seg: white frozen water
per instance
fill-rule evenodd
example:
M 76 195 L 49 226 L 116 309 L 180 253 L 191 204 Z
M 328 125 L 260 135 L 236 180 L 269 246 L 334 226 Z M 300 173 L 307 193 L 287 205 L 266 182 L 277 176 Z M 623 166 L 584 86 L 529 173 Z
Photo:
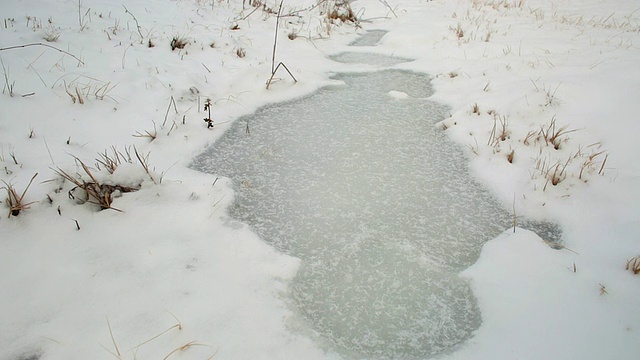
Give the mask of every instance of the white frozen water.
M 299 311 L 313 328 L 349 355 L 385 358 L 414 357 L 437 354 L 467 339 L 482 321 L 470 287 L 458 274 L 477 260 L 481 245 L 509 227 L 511 217 L 468 173 L 462 152 L 435 124 L 446 116 L 447 108 L 427 98 L 432 94 L 429 75 L 391 69 L 359 74 L 341 74 L 334 77 L 341 85 L 327 87 L 308 97 L 262 108 L 253 115 L 239 119 L 214 145 L 194 160 L 192 168 L 233 179 L 236 200 L 229 210 L 232 217 L 248 224 L 266 241 L 282 251 L 303 260 L 291 290 Z M 347 54 L 338 59 L 367 61 L 369 54 Z M 405 98 L 391 97 L 389 93 L 406 94 Z M 382 57 L 377 56 L 372 61 L 378 66 Z M 382 63 L 394 64 L 397 58 Z

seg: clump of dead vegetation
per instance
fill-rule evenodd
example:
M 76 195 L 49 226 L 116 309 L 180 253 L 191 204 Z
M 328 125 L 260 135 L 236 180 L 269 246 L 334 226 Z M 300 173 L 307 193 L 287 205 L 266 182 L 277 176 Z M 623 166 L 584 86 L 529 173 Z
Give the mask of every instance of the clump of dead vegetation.
M 124 153 L 112 147 L 110 152 L 106 151 L 100 154 L 96 160 L 94 169 L 78 158 L 74 157 L 76 163 L 82 169 L 82 173 L 78 172 L 74 174 L 68 172 L 60 168 L 54 170 L 61 178 L 72 183 L 74 187 L 68 191 L 69 198 L 77 201 L 82 204 L 87 203 L 97 205 L 101 210 L 108 209 L 122 211 L 112 206 L 114 199 L 121 196 L 122 194 L 136 191 L 140 189 L 142 181 L 134 185 L 128 185 L 113 183 L 109 180 L 107 175 L 106 180 L 100 180 L 106 176 L 98 176 L 94 175 L 105 170 L 109 175 L 113 175 L 118 167 L 123 164 L 139 164 L 148 176 L 154 183 L 158 183 L 155 178 L 149 165 L 148 154 L 144 156 L 134 147 L 125 149 Z
M 636 256 L 628 260 L 626 264 L 626 270 L 628 270 L 632 272 L 637 275 L 638 274 L 640 274 L 640 256 Z
M 8 217 L 14 216 L 18 216 L 22 210 L 28 209 L 30 204 L 34 202 L 29 203 L 25 203 L 24 198 L 32 183 L 38 174 L 36 173 L 31 179 L 21 194 L 20 195 L 13 185 L 3 180 L 2 182 L 6 185 L 1 188 L 6 190 L 7 194 L 7 198 L 5 200 L 6 205 L 9 209 Z
M 174 36 L 171 41 L 170 44 L 172 52 L 173 51 L 177 49 L 184 49 L 188 43 L 188 39 L 185 38 L 181 36 Z
M 348 0 L 341 1 L 335 1 L 332 5 L 330 10 L 328 11 L 327 16 L 330 20 L 339 20 L 344 23 L 349 22 L 357 23 L 358 21 L 352 9 Z

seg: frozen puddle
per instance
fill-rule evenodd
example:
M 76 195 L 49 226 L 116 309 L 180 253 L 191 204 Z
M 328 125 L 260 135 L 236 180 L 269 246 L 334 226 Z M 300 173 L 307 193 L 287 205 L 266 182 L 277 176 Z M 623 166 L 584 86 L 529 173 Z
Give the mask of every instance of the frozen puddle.
M 252 115 L 238 120 L 215 144 L 194 160 L 192 168 L 232 179 L 235 191 L 235 203 L 229 210 L 231 217 L 248 224 L 266 241 L 286 253 L 303 259 L 301 268 L 292 286 L 292 295 L 299 311 L 314 330 L 349 358 L 414 358 L 438 354 L 467 339 L 482 322 L 470 286 L 457 274 L 477 260 L 481 245 L 510 227 L 510 215 L 480 186 L 469 176 L 462 152 L 434 124 L 445 117 L 446 108 L 428 99 L 432 92 L 428 75 L 390 69 L 360 74 L 341 74 L 334 77 L 345 85 L 323 88 L 311 96 L 262 108 Z

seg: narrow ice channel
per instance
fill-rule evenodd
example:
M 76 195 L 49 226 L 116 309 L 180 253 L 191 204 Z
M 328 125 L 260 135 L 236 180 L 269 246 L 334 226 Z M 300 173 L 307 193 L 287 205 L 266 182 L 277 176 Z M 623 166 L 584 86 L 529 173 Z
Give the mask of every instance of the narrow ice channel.
M 284 252 L 302 259 L 301 268 L 292 285 L 292 296 L 300 313 L 313 329 L 349 358 L 417 358 L 438 354 L 470 337 L 482 320 L 469 285 L 457 275 L 477 260 L 481 245 L 509 227 L 510 215 L 468 174 L 463 153 L 434 124 L 445 117 L 447 108 L 428 99 L 432 92 L 429 75 L 385 68 L 373 72 L 335 76 L 343 85 L 323 88 L 311 96 L 262 108 L 254 114 L 237 120 L 217 142 L 194 160 L 192 168 L 233 179 L 236 203 L 229 209 L 230 217 L 248 224 L 267 242 Z M 335 59 L 352 62 L 358 56 L 346 55 Z

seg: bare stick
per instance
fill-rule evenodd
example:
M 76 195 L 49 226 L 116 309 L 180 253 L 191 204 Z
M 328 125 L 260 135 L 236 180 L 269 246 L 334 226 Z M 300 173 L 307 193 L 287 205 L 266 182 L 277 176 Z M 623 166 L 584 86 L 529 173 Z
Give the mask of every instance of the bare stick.
M 84 62 L 74 55 L 68 52 L 51 45 L 43 43 L 29 43 L 31 44 L 18 45 L 1 48 L 0 47 L 0 51 L 10 50 L 15 49 L 24 48 L 34 46 L 42 46 L 50 48 L 65 54 L 72 57 L 82 64 L 84 65 Z
M 109 332 L 111 337 L 112 342 L 115 348 L 116 352 L 119 358 L 121 355 L 121 354 L 118 347 L 113 335 L 109 320 L 108 321 L 108 316 L 106 319 L 108 327 Z M 77 224 L 77 221 L 76 222 Z
M 388 3 L 386 0 L 378 0 L 382 3 L 392 12 L 396 19 L 398 17 L 394 10 Z
M 268 90 L 271 83 L 276 73 L 280 66 L 282 65 L 296 83 L 297 81 L 297 80 L 286 66 L 284 63 L 280 62 L 273 72 L 270 78 L 267 83 L 266 89 Z
M 174 110 L 177 115 L 178 113 L 178 112 L 174 98 L 171 96 L 169 104 L 165 114 L 164 121 L 162 125 L 164 127 L 166 123 L 169 112 L 172 104 L 173 104 Z
M 257 6 L 259 7 L 255 7 L 254 10 L 253 10 L 247 15 L 240 19 L 238 20 L 245 20 L 258 10 L 261 7 Z
M 55 165 L 55 162 L 53 158 L 50 150 L 46 141 L 46 138 L 43 137 L 44 143 L 47 150 L 50 158 L 52 162 L 53 165 Z
M 603 175 L 604 173 L 605 165 L 608 158 L 608 153 L 607 156 L 606 154 L 603 162 L 598 173 L 598 174 Z
M 135 21 L 138 32 L 142 40 L 144 37 L 141 32 L 141 27 L 138 22 L 137 18 L 123 5 L 124 9 L 125 9 L 125 13 L 128 13 L 133 19 Z
M 277 69 L 275 66 L 275 61 L 277 42 L 278 33 L 280 14 L 281 16 L 282 6 L 284 0 L 281 0 L 276 20 L 276 26 L 274 38 L 274 43 L 272 55 L 272 68 L 271 66 L 272 74 L 272 78 L 275 71 Z

